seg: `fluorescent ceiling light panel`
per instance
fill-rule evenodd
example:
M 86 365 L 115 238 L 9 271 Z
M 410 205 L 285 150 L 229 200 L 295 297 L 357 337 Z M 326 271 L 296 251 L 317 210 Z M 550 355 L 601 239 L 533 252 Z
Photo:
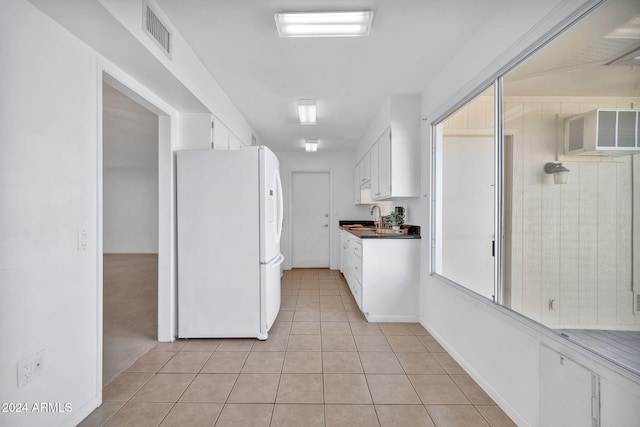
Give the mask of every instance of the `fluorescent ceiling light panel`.
M 368 36 L 371 27 L 373 16 L 373 11 L 353 11 L 349 12 L 321 12 L 307 13 L 301 12 L 287 13 L 275 13 L 275 19 L 279 37 L 347 37 Z
M 305 151 L 308 152 L 317 152 L 318 147 L 318 143 L 317 139 L 309 139 L 305 140 Z
M 302 99 L 298 101 L 298 106 L 297 104 L 299 119 L 301 125 L 316 125 L 316 115 L 317 109 L 315 100 Z

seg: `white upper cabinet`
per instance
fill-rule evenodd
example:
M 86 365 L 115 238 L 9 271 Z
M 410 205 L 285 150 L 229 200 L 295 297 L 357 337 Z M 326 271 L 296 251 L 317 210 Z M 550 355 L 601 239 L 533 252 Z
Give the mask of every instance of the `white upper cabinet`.
M 240 139 L 233 133 L 220 121 L 216 117 L 211 114 L 194 113 L 192 114 L 182 114 L 180 118 L 180 149 L 206 149 L 225 150 L 242 148 L 244 145 Z
M 354 202 L 356 205 L 361 204 L 361 186 L 360 182 L 359 165 L 358 163 L 354 168 L 353 177 Z
M 213 150 L 229 150 L 229 143 L 230 133 L 227 127 L 223 123 L 216 119 L 214 119 L 213 136 Z
M 370 125 L 360 143 L 361 147 L 371 147 L 361 161 L 369 157 L 370 166 L 371 194 L 373 200 L 381 200 L 398 197 L 418 197 L 419 193 L 420 115 L 420 95 L 392 95 L 383 105 L 377 116 Z
M 213 116 L 209 114 L 193 113 L 195 114 L 182 114 L 180 117 L 180 149 L 206 149 L 211 148 L 212 138 L 212 126 Z
M 244 146 L 240 139 L 234 134 L 232 132 L 229 136 L 229 149 L 232 150 L 241 148 Z
M 361 160 L 359 163 L 359 167 L 360 185 L 365 187 L 369 182 L 371 178 L 371 152 L 368 152 Z
M 380 193 L 379 170 L 379 155 L 378 146 L 376 143 L 369 152 L 371 163 L 371 181 L 370 179 L 371 195 L 372 199 L 375 199 Z
M 376 143 L 378 158 L 377 174 L 378 188 L 377 192 L 374 193 L 374 198 L 379 199 L 387 198 L 392 196 L 392 182 L 391 178 L 392 158 L 391 154 L 392 140 L 390 129 L 387 129 Z

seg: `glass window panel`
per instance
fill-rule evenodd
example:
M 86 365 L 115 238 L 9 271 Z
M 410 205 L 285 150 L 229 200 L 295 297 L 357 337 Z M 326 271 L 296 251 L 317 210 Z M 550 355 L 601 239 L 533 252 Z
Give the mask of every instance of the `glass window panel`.
M 634 311 L 631 287 L 633 270 L 640 267 L 640 255 L 632 247 L 639 244 L 640 233 L 634 234 L 634 206 L 639 206 L 638 193 L 633 191 L 633 170 L 640 165 L 640 155 L 620 155 L 620 151 L 595 151 L 595 140 L 598 148 L 634 147 L 638 124 L 635 117 L 640 104 L 640 68 L 614 65 L 615 60 L 637 47 L 637 40 L 608 37 L 616 30 L 640 15 L 640 2 L 636 2 L 633 13 L 610 2 L 583 19 L 503 77 L 504 131 L 504 223 L 503 296 L 505 305 L 622 365 L 640 373 L 640 361 L 631 363 L 630 355 L 639 353 L 640 311 Z M 585 153 L 570 155 L 564 152 L 565 120 L 600 109 L 597 120 L 586 120 L 584 128 Z M 548 162 L 561 163 L 569 170 L 566 184 L 555 184 L 552 174 L 545 173 L 544 167 Z M 612 338 L 612 331 L 626 330 L 624 334 L 615 332 L 628 347 L 629 354 L 623 355 L 608 351 L 605 342 Z M 582 137 L 572 143 L 582 145 Z
M 438 125 L 436 141 L 437 161 L 436 170 L 437 218 L 438 226 L 434 271 L 439 274 L 488 298 L 494 298 L 494 263 L 493 252 L 494 228 L 494 149 L 495 143 L 494 120 L 494 92 L 492 87 L 448 117 Z

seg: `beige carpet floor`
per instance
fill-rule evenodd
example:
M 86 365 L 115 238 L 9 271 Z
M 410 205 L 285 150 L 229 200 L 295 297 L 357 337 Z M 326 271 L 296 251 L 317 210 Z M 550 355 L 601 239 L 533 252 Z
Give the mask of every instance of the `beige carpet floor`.
M 158 262 L 156 254 L 104 254 L 103 305 L 104 314 L 103 329 L 103 385 L 107 385 L 122 372 L 157 344 L 157 306 Z

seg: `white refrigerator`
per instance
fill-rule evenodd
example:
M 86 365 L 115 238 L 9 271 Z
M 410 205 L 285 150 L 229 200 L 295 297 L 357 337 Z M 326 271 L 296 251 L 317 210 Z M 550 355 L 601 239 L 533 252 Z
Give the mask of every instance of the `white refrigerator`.
M 199 150 L 177 151 L 178 333 L 179 338 L 217 338 L 254 337 L 264 340 L 279 311 L 281 299 L 280 288 L 281 264 L 284 258 L 280 252 L 280 238 L 282 233 L 283 201 L 278 158 L 266 147 L 260 146 L 227 151 Z

